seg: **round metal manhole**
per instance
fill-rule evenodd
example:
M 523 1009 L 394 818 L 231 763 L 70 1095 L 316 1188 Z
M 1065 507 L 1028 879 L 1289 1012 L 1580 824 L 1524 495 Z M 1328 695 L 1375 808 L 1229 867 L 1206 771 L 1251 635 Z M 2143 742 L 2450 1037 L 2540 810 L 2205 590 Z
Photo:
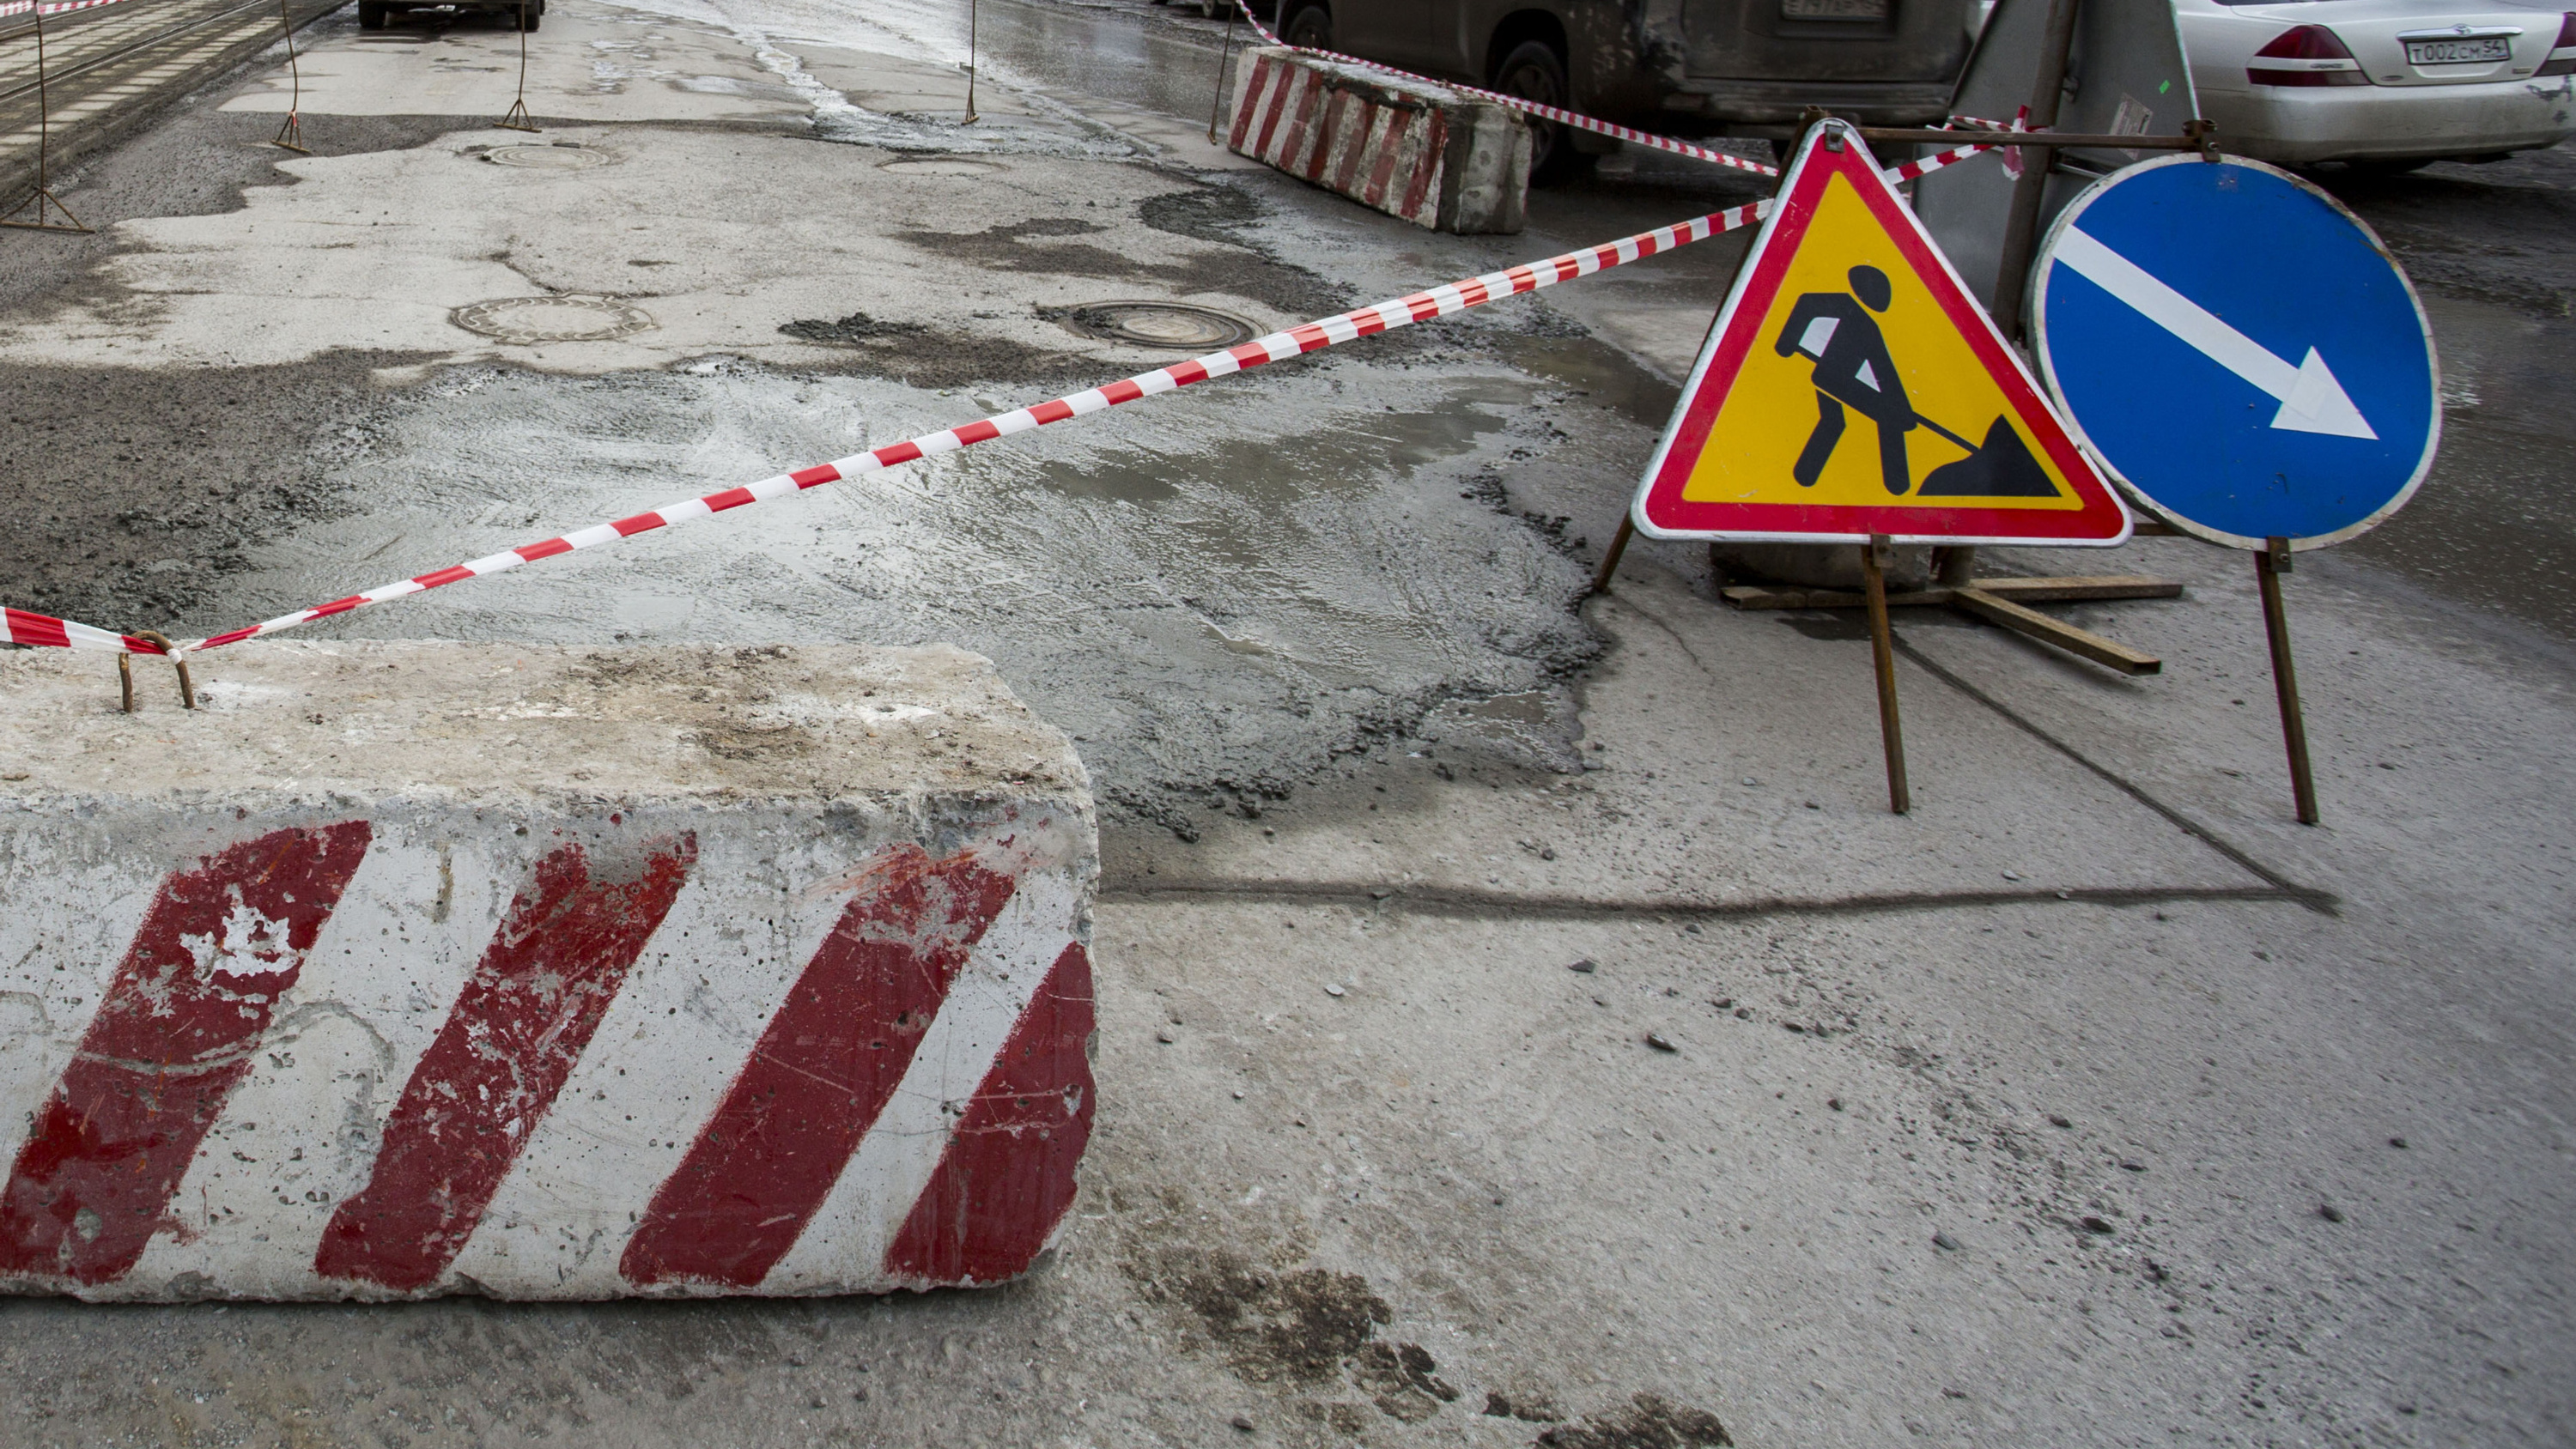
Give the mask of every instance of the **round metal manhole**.
M 613 158 L 607 151 L 566 143 L 550 144 L 525 144 L 500 146 L 482 153 L 482 159 L 493 164 L 530 169 L 553 170 L 577 170 L 608 164 Z
M 899 174 L 962 177 L 978 176 L 1007 169 L 999 164 L 960 157 L 922 157 L 901 159 L 881 163 L 879 169 Z
M 1257 327 L 1245 320 L 1208 308 L 1186 304 L 1140 301 L 1113 301 L 1076 306 L 1063 313 L 1063 324 L 1076 333 L 1096 338 L 1156 348 L 1202 351 L 1236 346 L 1259 335 Z
M 613 298 L 568 295 L 487 300 L 455 308 L 450 313 L 451 322 L 466 330 L 515 345 L 551 342 L 614 340 L 656 328 L 656 322 L 640 308 Z

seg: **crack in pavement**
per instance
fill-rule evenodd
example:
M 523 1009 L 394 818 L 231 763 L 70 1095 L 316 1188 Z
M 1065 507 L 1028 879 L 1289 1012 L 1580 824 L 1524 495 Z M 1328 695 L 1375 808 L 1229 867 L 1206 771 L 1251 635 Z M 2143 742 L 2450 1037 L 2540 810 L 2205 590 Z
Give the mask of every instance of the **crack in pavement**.
M 1215 898 L 1247 901 L 1399 908 L 1420 914 L 1561 919 L 1610 919 L 1637 915 L 1697 919 L 1799 915 L 1840 915 L 2025 905 L 2105 905 L 2117 907 L 2189 902 L 2293 903 L 2325 915 L 2337 915 L 2340 899 L 2331 893 L 2287 884 L 2253 887 L 2164 886 L 1962 891 L 1885 892 L 1823 897 L 1766 896 L 1733 901 L 1614 899 L 1441 888 L 1398 888 L 1348 881 L 1150 880 L 1130 876 L 1102 880 L 1096 899 L 1118 905 Z

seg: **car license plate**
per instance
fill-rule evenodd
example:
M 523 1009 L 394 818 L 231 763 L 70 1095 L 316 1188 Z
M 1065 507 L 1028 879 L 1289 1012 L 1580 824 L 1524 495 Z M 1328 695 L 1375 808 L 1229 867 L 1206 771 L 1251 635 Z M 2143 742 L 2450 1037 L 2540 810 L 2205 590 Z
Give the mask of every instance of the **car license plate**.
M 2438 65 L 2505 61 L 2511 58 L 2510 41 L 2505 37 L 2474 38 L 2408 41 L 2406 47 L 2409 63 L 2416 65 Z
M 1890 0 L 1781 0 L 1780 12 L 1783 19 L 1794 21 L 1883 22 L 1890 17 Z

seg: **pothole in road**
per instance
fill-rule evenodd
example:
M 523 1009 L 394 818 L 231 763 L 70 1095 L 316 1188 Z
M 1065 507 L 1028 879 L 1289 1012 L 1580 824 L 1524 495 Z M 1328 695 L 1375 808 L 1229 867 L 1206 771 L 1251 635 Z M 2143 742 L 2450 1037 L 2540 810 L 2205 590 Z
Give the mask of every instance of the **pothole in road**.
M 1213 309 L 1186 304 L 1139 301 L 1114 301 L 1075 306 L 1058 313 L 1058 320 L 1070 330 L 1084 336 L 1150 347 L 1193 351 L 1229 347 L 1251 340 L 1259 331 L 1248 321 Z
M 982 175 L 1007 169 L 999 164 L 959 157 L 903 158 L 882 163 L 878 169 L 899 174 L 961 177 Z
M 529 144 L 499 146 L 483 153 L 482 159 L 493 164 L 520 168 L 548 170 L 578 170 L 609 164 L 614 158 L 607 152 L 570 143 L 556 143 L 547 145 Z
M 449 320 L 460 328 L 513 345 L 570 341 L 613 340 L 656 328 L 658 324 L 644 310 L 614 298 L 569 295 L 494 299 L 452 309 Z

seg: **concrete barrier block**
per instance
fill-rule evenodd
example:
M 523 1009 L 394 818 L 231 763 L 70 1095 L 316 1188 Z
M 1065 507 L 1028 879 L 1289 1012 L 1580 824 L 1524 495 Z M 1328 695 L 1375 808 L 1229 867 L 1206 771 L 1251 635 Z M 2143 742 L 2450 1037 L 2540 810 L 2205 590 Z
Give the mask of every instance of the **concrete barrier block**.
M 182 712 L 163 662 L 136 659 L 141 712 L 118 713 L 113 670 L 54 650 L 0 654 L 0 1242 L 0 1290 L 126 1300 L 804 1294 L 992 1283 L 1024 1272 L 1063 1223 L 1092 1117 L 1088 932 L 1098 841 L 1086 776 L 1066 739 L 1015 700 L 984 659 L 950 648 L 533 648 L 497 645 L 265 643 L 199 660 L 200 711 Z
M 1532 138 L 1520 112 L 1445 87 L 1392 77 L 1378 71 L 1298 54 L 1286 47 L 1258 47 L 1244 53 L 1233 92 L 1228 148 L 1376 209 L 1434 230 L 1465 234 L 1520 232 L 1524 223 Z

